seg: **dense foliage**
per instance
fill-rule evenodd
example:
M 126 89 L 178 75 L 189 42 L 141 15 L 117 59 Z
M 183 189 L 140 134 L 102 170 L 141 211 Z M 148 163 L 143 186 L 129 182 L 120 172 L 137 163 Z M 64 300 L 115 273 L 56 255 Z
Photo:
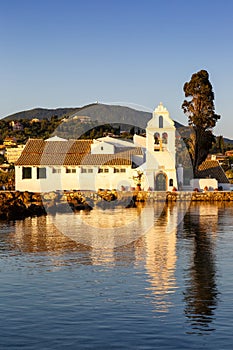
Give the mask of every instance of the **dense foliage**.
M 198 177 L 198 167 L 206 158 L 212 145 L 215 141 L 215 137 L 213 135 L 212 130 L 220 116 L 215 113 L 214 100 L 214 95 L 211 84 L 209 80 L 209 76 L 208 71 L 202 70 L 194 74 L 193 74 L 190 81 L 185 83 L 183 89 L 187 99 L 183 101 L 182 107 L 183 111 L 188 117 L 188 122 L 192 129 L 191 135 L 188 140 L 187 144 L 192 162 L 194 177 Z
M 185 83 L 183 89 L 185 93 L 185 97 L 190 99 L 188 100 L 184 100 L 182 107 L 184 112 L 188 117 L 189 125 L 202 128 L 203 130 L 207 130 L 211 129 L 215 126 L 218 119 L 221 117 L 215 113 L 214 100 L 214 95 L 211 84 L 209 80 L 209 76 L 208 71 L 202 70 L 197 73 L 193 74 L 190 81 Z
M 124 138 L 132 138 L 135 132 L 139 134 L 145 132 L 145 130 L 125 124 L 124 125 L 118 124 L 108 124 L 100 125 L 97 121 L 81 122 L 80 120 L 69 118 L 64 120 L 64 118 L 60 119 L 56 116 L 53 116 L 50 120 L 46 119 L 35 121 L 24 119 L 17 121 L 23 129 L 19 130 L 13 128 L 12 123 L 5 120 L 0 120 L 0 144 L 3 144 L 6 137 L 15 137 L 18 144 L 25 144 L 29 138 L 39 138 L 46 139 L 52 136 L 56 135 L 63 138 L 70 139 L 79 139 L 77 138 L 92 139 L 102 137 L 111 134 Z
M 11 125 L 11 123 L 4 120 L 0 120 L 0 143 L 2 144 L 6 137 L 11 136 L 16 138 L 18 144 L 25 144 L 29 138 L 41 138 L 46 139 L 51 135 L 61 122 L 56 115 L 50 119 L 52 120 L 44 119 L 37 121 L 33 122 L 27 119 L 18 120 L 22 126 L 22 130 L 15 130 Z

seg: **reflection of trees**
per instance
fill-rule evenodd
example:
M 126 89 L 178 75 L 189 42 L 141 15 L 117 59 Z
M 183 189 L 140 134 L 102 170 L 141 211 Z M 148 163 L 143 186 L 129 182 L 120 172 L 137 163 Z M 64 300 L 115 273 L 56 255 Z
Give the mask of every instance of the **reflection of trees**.
M 187 282 L 188 286 L 186 289 L 184 298 L 186 303 L 185 313 L 192 325 L 192 327 L 200 332 L 204 330 L 210 330 L 209 327 L 213 319 L 214 313 L 217 303 L 217 297 L 218 293 L 215 278 L 216 273 L 213 242 L 213 233 L 216 233 L 216 221 L 219 216 L 215 215 L 210 217 L 208 216 L 197 215 L 196 210 L 194 215 L 188 211 L 184 219 L 184 229 L 187 234 L 186 238 L 192 239 L 194 247 L 192 264 L 188 270 L 188 280 Z M 200 211 L 200 206 L 195 209 Z M 203 208 L 207 210 L 209 208 Z

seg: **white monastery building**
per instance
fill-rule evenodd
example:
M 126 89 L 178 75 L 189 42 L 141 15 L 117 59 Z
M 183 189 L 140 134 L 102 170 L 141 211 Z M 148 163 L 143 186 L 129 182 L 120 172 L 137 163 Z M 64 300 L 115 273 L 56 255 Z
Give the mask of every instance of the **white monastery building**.
M 94 140 L 68 140 L 57 137 L 52 137 L 46 140 L 38 139 L 29 139 L 21 155 L 15 164 L 15 189 L 21 191 L 43 192 L 59 190 L 91 190 L 96 191 L 101 188 L 104 189 L 120 189 L 125 188 L 127 191 L 136 186 L 135 178 L 141 173 L 143 174 L 141 180 L 141 188 L 145 190 L 152 190 L 161 191 L 172 190 L 173 186 L 177 187 L 175 139 L 175 129 L 174 122 L 170 119 L 168 110 L 161 103 L 153 112 L 152 119 L 148 122 L 146 130 L 146 138 L 135 134 L 133 142 L 126 141 L 110 137 L 105 137 Z

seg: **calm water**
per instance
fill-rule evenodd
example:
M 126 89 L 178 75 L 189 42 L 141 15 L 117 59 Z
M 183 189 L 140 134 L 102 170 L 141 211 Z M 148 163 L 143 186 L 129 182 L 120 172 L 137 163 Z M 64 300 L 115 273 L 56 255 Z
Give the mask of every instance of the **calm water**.
M 182 349 L 233 349 L 232 321 L 233 317 L 233 277 L 232 273 L 233 251 L 233 205 L 226 204 L 200 204 L 187 207 L 177 204 L 167 208 L 159 204 L 148 208 L 108 210 L 104 211 L 95 209 L 89 213 L 65 214 L 30 219 L 10 223 L 0 222 L 0 275 L 1 279 L 0 296 L 0 349 Z

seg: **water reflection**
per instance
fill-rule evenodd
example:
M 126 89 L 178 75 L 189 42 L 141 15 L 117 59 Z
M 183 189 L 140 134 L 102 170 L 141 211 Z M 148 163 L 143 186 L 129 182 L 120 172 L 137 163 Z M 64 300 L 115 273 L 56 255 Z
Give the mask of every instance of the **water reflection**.
M 218 221 L 218 205 L 203 204 L 203 205 L 192 204 L 189 211 L 184 219 L 184 238 L 188 239 L 191 243 L 189 247 L 190 251 L 190 262 L 186 272 L 186 289 L 184 295 L 184 299 L 186 304 L 185 309 L 185 313 L 191 325 L 194 332 L 201 333 L 204 331 L 210 331 L 214 329 L 211 324 L 214 319 L 215 310 L 217 306 L 218 292 L 216 280 L 215 251 L 215 243 Z
M 125 210 L 110 211 L 106 211 L 100 223 L 98 212 L 94 210 L 89 213 L 81 212 L 77 214 L 62 214 L 57 216 L 56 226 L 52 216 L 29 218 L 23 221 L 18 221 L 13 225 L 0 224 L 0 254 L 5 254 L 6 248 L 15 254 L 29 256 L 26 266 L 31 268 L 46 265 L 47 270 L 61 269 L 65 266 L 74 267 L 78 265 L 104 265 L 108 267 L 131 267 L 133 272 L 137 268 L 141 273 L 145 292 L 141 297 L 150 301 L 153 306 L 153 310 L 159 313 L 167 314 L 174 305 L 174 298 L 181 297 L 181 288 L 185 288 L 183 301 L 184 313 L 193 332 L 203 333 L 214 329 L 213 322 L 217 305 L 219 293 L 216 280 L 216 258 L 215 254 L 219 216 L 220 205 L 192 204 L 188 210 L 186 203 L 178 203 L 171 204 L 158 203 L 149 207 Z M 65 235 L 59 228 L 58 224 L 68 228 L 70 235 Z M 77 237 L 85 238 L 89 244 L 83 244 L 77 241 Z M 102 226 L 110 226 L 111 231 L 101 230 Z M 75 240 L 72 240 L 72 233 L 75 227 Z M 88 232 L 84 230 L 86 226 L 93 228 Z M 111 218 L 114 225 L 116 230 L 111 229 Z M 184 264 L 178 265 L 179 261 L 184 261 Z M 128 235 L 128 242 L 123 238 Z M 178 281 L 181 275 L 184 280 Z M 120 242 L 125 243 L 119 246 Z M 1 232 L 5 232 L 4 236 Z
M 113 250 L 117 247 L 130 244 L 136 240 L 146 232 L 153 224 L 153 217 L 151 214 L 151 207 L 143 205 L 138 205 L 137 208 L 130 208 L 126 210 L 125 208 L 120 208 L 105 210 L 96 208 L 90 212 L 82 211 L 76 215 L 71 214 L 69 215 L 57 215 L 51 218 L 54 225 L 65 235 L 75 241 L 90 247 L 94 250 Z
M 43 216 L 39 217 L 29 218 L 25 220 L 21 221 L 17 221 L 15 228 L 15 233 L 13 238 L 15 246 L 22 252 L 32 253 L 35 252 L 52 252 L 55 254 L 61 254 L 65 251 L 74 249 L 77 247 L 77 243 L 68 238 L 59 232 L 53 224 L 49 216 Z
M 120 251 L 131 252 L 129 255 L 131 262 L 135 262 L 135 256 L 140 238 L 147 234 L 154 225 L 161 226 L 161 221 L 160 216 L 165 217 L 163 210 L 164 208 L 164 203 L 155 206 L 145 207 L 138 206 L 137 208 L 111 210 L 101 211 L 97 209 L 90 212 L 82 211 L 76 214 L 58 214 L 55 216 L 47 216 L 28 218 L 22 221 L 17 221 L 11 228 L 8 237 L 13 250 L 28 253 L 51 253 L 55 255 L 61 255 L 67 252 L 74 251 L 77 253 L 84 252 L 89 252 L 90 263 L 94 264 L 103 263 L 107 263 L 116 259 L 119 261 Z M 176 225 L 177 220 L 176 215 L 170 215 L 169 220 L 167 216 L 166 232 L 170 232 Z
M 156 222 L 154 226 L 144 237 L 144 246 L 146 251 L 145 260 L 146 258 L 145 265 L 147 272 L 149 285 L 148 290 L 152 291 L 154 308 L 158 312 L 167 312 L 172 303 L 169 294 L 175 292 L 176 288 L 176 284 L 175 273 L 177 256 L 176 255 L 176 231 L 178 216 L 177 214 L 178 206 L 166 205 L 160 217 Z

